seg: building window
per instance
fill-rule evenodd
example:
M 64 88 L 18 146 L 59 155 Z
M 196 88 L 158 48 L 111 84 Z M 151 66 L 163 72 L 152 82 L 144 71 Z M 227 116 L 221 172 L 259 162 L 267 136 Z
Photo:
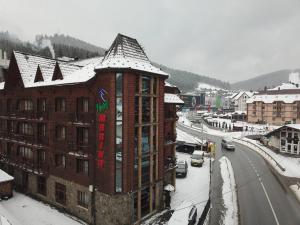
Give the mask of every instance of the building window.
M 44 123 L 38 123 L 38 137 L 46 137 L 46 124 Z
M 33 158 L 33 154 L 32 149 L 27 147 L 21 146 L 19 146 L 17 150 L 17 155 L 23 157 L 21 158 L 32 160 Z
M 47 185 L 46 182 L 46 178 L 41 176 L 37 177 L 37 191 L 38 193 L 43 195 L 46 196 L 47 188 L 46 190 Z
M 46 110 L 46 99 L 44 98 L 39 98 L 37 101 L 37 111 L 40 112 L 45 112 Z
M 77 143 L 80 144 L 88 144 L 89 142 L 89 129 L 84 127 L 78 127 L 77 130 Z
M 40 165 L 45 163 L 46 161 L 46 152 L 43 150 L 38 150 L 37 153 L 38 164 Z
M 55 111 L 58 112 L 66 112 L 66 99 L 64 98 L 56 98 L 55 101 Z
M 56 202 L 61 203 L 59 204 L 65 205 L 66 203 L 66 186 L 62 184 L 58 183 L 55 183 L 55 198 Z
M 78 98 L 77 101 L 77 111 L 80 112 L 85 113 L 89 112 L 89 98 L 85 97 L 80 97 L 82 98 Z
M 55 166 L 57 167 L 61 167 L 66 168 L 66 159 L 65 155 L 61 154 L 56 154 L 55 157 Z
M 87 160 L 78 159 L 76 160 L 77 162 L 77 173 L 83 173 L 87 175 L 89 174 L 89 161 Z
M 17 110 L 20 111 L 33 111 L 33 104 L 32 100 L 19 100 L 17 106 Z
M 66 127 L 62 126 L 56 126 L 56 139 L 59 140 L 65 140 L 66 138 Z
M 31 124 L 27 123 L 25 123 L 21 122 L 19 125 L 19 134 L 26 135 L 33 135 L 33 126 Z
M 78 205 L 84 207 L 84 208 L 88 208 L 88 207 L 90 203 L 90 199 L 88 193 L 80 191 L 77 191 L 77 195 Z
M 122 105 L 123 97 L 123 76 L 121 73 L 117 73 L 116 76 L 116 106 L 115 104 L 116 110 L 116 125 L 115 130 L 116 130 L 115 151 L 115 168 L 116 172 L 115 177 L 115 191 L 118 192 L 122 192 L 122 176 L 123 148 L 122 144 L 123 136 L 123 130 L 122 132 L 123 126 L 123 103 Z
M 10 133 L 14 133 L 15 128 L 13 127 L 15 126 L 14 123 L 15 125 L 14 121 L 10 120 L 7 120 L 7 131 Z

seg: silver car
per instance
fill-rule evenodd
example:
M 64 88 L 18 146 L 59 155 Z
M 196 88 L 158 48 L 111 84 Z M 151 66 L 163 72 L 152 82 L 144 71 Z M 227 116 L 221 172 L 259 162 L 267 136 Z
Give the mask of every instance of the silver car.
M 176 173 L 176 177 L 177 177 L 181 176 L 186 177 L 188 170 L 188 165 L 186 161 L 182 160 L 181 160 L 177 162 Z
M 233 151 L 235 150 L 235 146 L 232 138 L 226 137 L 224 139 L 223 137 L 221 144 L 222 148 L 228 149 L 229 150 L 233 150 Z

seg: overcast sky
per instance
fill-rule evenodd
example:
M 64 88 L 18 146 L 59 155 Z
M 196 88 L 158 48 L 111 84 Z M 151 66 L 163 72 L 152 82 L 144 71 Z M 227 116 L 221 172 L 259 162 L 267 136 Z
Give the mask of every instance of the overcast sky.
M 232 82 L 242 80 L 281 69 L 294 69 L 300 67 L 300 0 L 105 0 L 15 0 L 0 0 L 0 30 L 13 32 L 22 39 L 33 41 L 36 34 L 67 34 L 102 47 L 108 48 L 118 32 L 134 37 L 143 45 L 149 58 L 153 61 L 175 68 L 189 71 Z

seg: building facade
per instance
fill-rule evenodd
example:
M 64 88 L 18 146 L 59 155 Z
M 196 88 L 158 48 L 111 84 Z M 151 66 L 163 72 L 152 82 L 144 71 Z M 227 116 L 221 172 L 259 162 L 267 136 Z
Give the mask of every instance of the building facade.
M 163 208 L 163 193 L 165 169 L 164 154 L 165 143 L 164 82 L 168 75 L 152 65 L 140 45 L 135 39 L 119 34 L 104 57 L 100 57 L 86 60 L 65 62 L 17 52 L 13 53 L 5 78 L 5 83 L 0 84 L 0 135 L 0 147 L 1 159 L 0 168 L 14 176 L 16 188 L 64 210 L 91 224 L 138 224 L 145 217 Z
M 267 145 L 277 150 L 282 153 L 292 155 L 299 156 L 300 154 L 300 144 L 299 140 L 300 134 L 300 125 L 298 124 L 290 124 L 283 126 L 271 132 L 266 135 L 268 138 Z
M 248 92 L 242 91 L 238 93 L 232 98 L 234 99 L 232 99 L 234 106 L 234 110 L 236 111 L 240 111 L 245 112 L 247 109 L 247 100 L 251 97 L 252 97 L 254 93 L 252 92 Z
M 283 125 L 287 123 L 300 123 L 300 89 L 292 89 L 288 90 L 272 90 L 264 91 L 250 98 L 247 102 L 247 112 L 248 122 L 253 123 L 265 123 L 275 125 Z

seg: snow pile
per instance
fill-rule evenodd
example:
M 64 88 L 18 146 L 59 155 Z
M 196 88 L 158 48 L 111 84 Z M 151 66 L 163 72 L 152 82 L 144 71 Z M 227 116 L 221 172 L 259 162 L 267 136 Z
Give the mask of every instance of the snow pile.
M 286 155 L 281 155 L 276 153 L 270 149 L 264 146 L 260 143 L 257 141 L 246 138 L 241 138 L 243 139 L 235 139 L 235 142 L 237 142 L 244 145 L 257 152 L 269 162 L 277 172 L 284 176 L 300 178 L 300 159 L 298 158 L 290 157 Z M 282 171 L 276 164 L 265 152 L 266 152 L 274 158 L 279 164 L 285 168 L 285 171 Z M 249 142 L 251 143 L 246 143 Z
M 4 89 L 5 82 L 0 82 L 0 90 Z
M 237 200 L 236 187 L 233 169 L 230 161 L 227 157 L 223 156 L 219 161 L 220 161 L 221 174 L 223 180 L 222 193 L 223 197 L 224 205 L 226 209 L 223 220 L 223 225 L 238 225 L 238 213 Z
M 9 223 L 9 222 L 5 217 L 0 215 L 0 225 L 11 225 L 11 223 Z
M 57 225 L 61 224 L 66 225 L 79 225 L 86 224 L 81 221 L 76 221 L 69 216 L 65 214 L 61 213 L 47 205 L 44 204 L 17 192 L 14 192 L 14 197 L 8 200 L 9 201 L 4 201 L 0 202 L 0 213 L 4 216 L 10 221 L 12 225 Z
M 5 182 L 13 180 L 14 178 L 0 169 L 0 183 L 3 182 Z

